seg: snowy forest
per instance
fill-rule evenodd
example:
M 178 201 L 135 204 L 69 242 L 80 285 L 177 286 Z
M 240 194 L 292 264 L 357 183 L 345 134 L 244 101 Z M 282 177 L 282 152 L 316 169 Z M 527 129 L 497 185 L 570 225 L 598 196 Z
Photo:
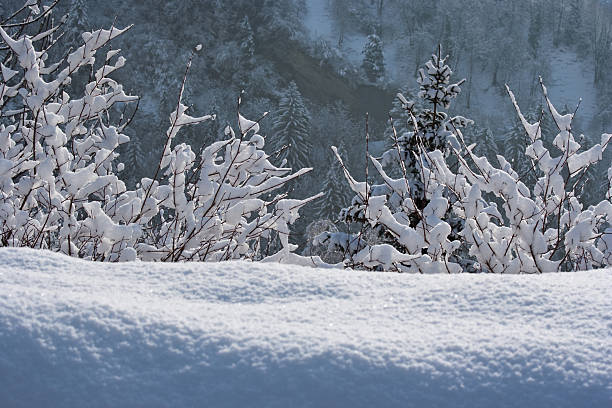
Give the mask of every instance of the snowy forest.
M 598 0 L 266 0 L 164 1 L 3 0 L 0 10 L 0 246 L 43 248 L 95 261 L 216 261 L 237 259 L 398 272 L 443 273 L 471 272 L 528 273 L 582 270 L 612 266 L 612 152 L 609 148 L 612 126 L 612 4 Z

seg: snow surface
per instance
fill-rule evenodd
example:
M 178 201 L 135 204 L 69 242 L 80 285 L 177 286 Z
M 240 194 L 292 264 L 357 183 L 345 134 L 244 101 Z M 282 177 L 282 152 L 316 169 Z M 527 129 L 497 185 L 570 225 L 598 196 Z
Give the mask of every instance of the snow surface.
M 578 273 L 510 276 L 490 275 L 405 275 L 317 269 L 245 262 L 162 264 L 140 263 L 114 264 L 91 263 L 48 252 L 0 248 L 0 407 L 125 407 L 433 407 L 600 407 L 612 405 L 612 270 Z
M 593 66 L 580 59 L 574 52 L 567 50 L 553 50 L 551 58 L 551 77 L 552 81 L 549 85 L 551 99 L 556 101 L 556 104 L 562 106 L 566 105 L 572 113 L 582 98 L 577 116 L 585 118 L 588 124 L 599 111 L 597 99 L 597 91 L 593 79 L 594 77 Z

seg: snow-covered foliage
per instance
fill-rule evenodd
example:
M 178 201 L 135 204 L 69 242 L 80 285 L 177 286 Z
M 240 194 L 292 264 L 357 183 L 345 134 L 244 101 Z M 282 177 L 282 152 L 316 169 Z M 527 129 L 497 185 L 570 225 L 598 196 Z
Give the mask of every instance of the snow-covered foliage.
M 364 70 L 368 79 L 374 82 L 384 77 L 385 72 L 385 68 L 382 41 L 379 36 L 375 34 L 372 34 L 367 37 L 366 45 L 365 43 L 363 51 L 364 59 L 363 57 L 362 67 Z
M 370 156 L 375 169 L 385 183 L 378 185 L 355 181 L 338 155 L 351 189 L 357 194 L 351 207 L 345 210 L 346 218 L 363 222 L 359 233 L 323 232 L 315 243 L 326 243 L 332 248 L 341 248 L 346 255 L 345 265 L 377 270 L 432 272 L 460 272 L 468 265 L 477 270 L 499 273 L 537 273 L 598 268 L 612 265 L 612 202 L 609 198 L 587 208 L 581 200 L 582 189 L 590 168 L 601 160 L 612 135 L 603 133 L 600 142 L 582 152 L 571 131 L 574 113 L 560 114 L 550 101 L 546 88 L 541 86 L 547 109 L 558 132 L 549 149 L 542 139 L 541 120 L 530 124 L 521 112 L 512 92 L 507 89 L 529 143 L 522 153 L 530 164 L 529 171 L 518 173 L 503 156 L 498 155 L 499 168 L 493 167 L 486 156 L 476 154 L 476 143 L 467 145 L 459 128 L 470 122 L 461 116 L 450 118 L 437 108 L 448 108 L 450 100 L 460 92 L 459 84 L 449 85 L 450 70 L 437 55 L 420 74 L 421 96 L 433 104 L 433 109 L 414 114 L 411 109 L 415 105 L 399 95 L 411 115 L 413 130 L 395 138 L 395 148 L 386 152 L 381 160 Z M 402 172 L 399 178 L 392 177 L 384 169 L 384 165 L 394 161 L 399 162 Z M 492 136 L 487 134 L 484 140 L 479 141 L 482 150 L 494 149 Z M 536 181 L 528 186 L 524 179 L 529 175 L 535 175 Z M 379 232 L 374 240 L 368 239 L 363 232 Z M 552 148 L 561 153 L 553 158 Z M 503 215 L 498 208 L 498 204 L 502 205 Z
M 273 129 L 274 134 L 272 139 L 278 156 L 286 165 L 292 168 L 302 167 L 311 162 L 310 157 L 310 151 L 312 147 L 310 139 L 310 114 L 305 104 L 301 94 L 295 82 L 291 81 L 283 92 L 280 99 L 278 109 L 275 113 Z
M 426 195 L 428 181 L 423 176 L 423 151 L 442 149 L 446 154 L 450 150 L 446 147 L 450 141 L 458 146 L 456 137 L 457 129 L 471 122 L 460 116 L 450 117 L 441 109 L 448 109 L 452 99 L 459 94 L 462 81 L 456 84 L 450 84 L 451 71 L 439 50 L 419 73 L 418 82 L 421 88 L 418 96 L 421 100 L 418 105 L 398 93 L 398 97 L 406 113 L 406 121 L 401 128 L 405 130 L 400 136 L 392 123 L 392 148 L 385 152 L 380 160 L 369 155 L 378 176 L 383 180 L 382 184 L 370 185 L 369 181 L 358 183 L 351 175 L 341 158 L 337 155 L 351 188 L 356 194 L 350 207 L 342 210 L 342 218 L 347 222 L 357 222 L 362 225 L 360 231 L 354 234 L 338 233 L 324 233 L 318 238 L 318 242 L 341 248 L 347 256 L 346 261 L 347 265 L 377 270 L 417 271 L 422 272 L 459 272 L 463 268 L 449 259 L 460 243 L 451 237 L 453 229 L 448 218 L 449 203 L 447 191 L 441 188 L 433 195 Z M 400 170 L 392 172 L 385 170 L 384 166 L 395 166 Z M 393 173 L 398 174 L 399 178 L 393 178 Z
M 454 196 L 453 211 L 466 222 L 461 235 L 469 250 L 469 254 L 477 259 L 479 268 L 483 271 L 501 273 L 537 273 L 564 270 L 582 270 L 612 265 L 612 248 L 610 241 L 612 214 L 612 202 L 609 198 L 587 208 L 578 199 L 576 187 L 590 166 L 600 161 L 612 135 L 602 134 L 601 142 L 582 152 L 572 133 L 573 113 L 560 115 L 549 99 L 546 87 L 542 84 L 542 91 L 551 117 L 559 131 L 553 142 L 557 155 L 544 146 L 539 122 L 531 123 L 526 120 L 509 88 L 508 92 L 530 143 L 524 151 L 540 174 L 533 188 L 526 186 L 521 177 L 503 156 L 498 156 L 499 167 L 493 166 L 486 157 L 475 155 L 473 145 L 453 149 L 458 163 L 458 169 L 456 173 L 449 168 L 440 151 L 429 152 L 423 176 L 431 181 L 428 194 L 435 194 L 441 187 L 450 190 Z M 503 214 L 499 211 L 497 203 L 501 203 Z
M 285 194 L 271 195 L 289 181 L 311 170 L 304 169 L 291 173 L 291 169 L 276 167 L 263 150 L 265 139 L 259 132 L 259 123 L 247 120 L 238 112 L 238 133 L 228 126 L 225 140 L 218 141 L 195 152 L 185 143 L 173 143 L 181 128 L 214 119 L 213 115 L 191 117 L 182 103 L 186 73 L 181 86 L 176 110 L 170 115 L 170 124 L 155 173 L 152 178 L 143 178 L 135 190 L 129 191 L 117 175 L 125 166 L 116 162 L 118 146 L 130 140 L 123 132 L 129 120 L 114 121 L 114 107 L 135 102 L 138 98 L 125 93 L 122 85 L 111 78 L 111 74 L 126 63 L 118 50 L 109 49 L 99 65 L 96 53 L 125 31 L 115 28 L 83 33 L 81 46 L 56 63 L 47 64 L 48 55 L 44 47 L 49 47 L 56 27 L 34 36 L 20 33 L 24 26 L 10 24 L 0 28 L 0 34 L 6 47 L 0 85 L 0 240 L 1 246 L 24 246 L 57 250 L 69 255 L 95 260 L 113 261 L 138 259 L 172 261 L 192 260 L 263 259 L 275 239 L 279 239 L 282 250 L 275 259 L 288 259 L 293 246 L 289 244 L 289 226 L 298 216 L 298 210 L 317 196 L 304 200 L 287 199 Z M 80 69 L 92 69 L 91 82 L 83 84 L 82 95 L 77 99 L 63 91 Z M 32 12 L 47 13 L 37 9 Z
M 2 123 L 0 127 L 0 178 L 0 237 L 3 245 L 39 247 L 51 247 L 69 254 L 98 254 L 104 258 L 133 258 L 125 249 L 139 237 L 139 229 L 131 226 L 114 224 L 100 208 L 110 209 L 117 197 L 127 192 L 125 186 L 114 173 L 122 167 L 115 162 L 117 146 L 130 140 L 123 132 L 123 125 L 116 126 L 108 123 L 108 109 L 115 104 L 134 102 L 138 97 L 126 95 L 122 86 L 108 76 L 125 64 L 125 59 L 115 50 L 108 50 L 101 66 L 94 68 L 96 52 L 126 30 L 114 28 L 84 33 L 82 45 L 57 64 L 46 65 L 47 53 L 36 49 L 35 44 L 45 44 L 39 37 L 22 36 L 18 39 L 13 38 L 0 26 L 0 35 L 10 50 L 7 58 L 15 70 L 2 65 Z M 90 66 L 94 74 L 91 82 L 85 86 L 81 97 L 73 98 L 63 91 L 63 86 L 69 84 L 74 73 Z

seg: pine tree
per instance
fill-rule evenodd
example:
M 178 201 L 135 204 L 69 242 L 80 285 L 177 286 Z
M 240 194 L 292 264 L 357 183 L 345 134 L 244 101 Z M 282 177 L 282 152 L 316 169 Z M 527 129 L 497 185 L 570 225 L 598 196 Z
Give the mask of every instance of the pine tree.
M 86 0 L 72 0 L 68 13 L 69 15 L 65 32 L 67 39 L 67 45 L 75 48 L 81 45 L 82 41 L 81 37 L 81 33 L 91 30 L 90 23 L 88 17 L 87 3 Z
M 252 28 L 249 21 L 248 16 L 245 15 L 239 26 L 238 39 L 240 47 L 247 59 L 252 58 L 255 52 L 255 44 L 253 32 Z
M 306 107 L 301 94 L 295 82 L 291 81 L 282 95 L 280 99 L 278 109 L 274 118 L 273 130 L 274 134 L 273 148 L 278 151 L 284 148 L 279 155 L 280 160 L 286 160 L 286 165 L 292 168 L 298 169 L 307 166 L 310 162 L 309 156 L 311 148 L 310 135 L 310 114 Z
M 422 166 L 429 167 L 427 152 L 440 151 L 448 158 L 450 141 L 457 148 L 457 130 L 472 122 L 460 116 L 450 117 L 442 110 L 449 108 L 453 99 L 461 92 L 460 86 L 464 81 L 452 84 L 450 80 L 452 72 L 441 52 L 441 45 L 436 53 L 419 72 L 418 82 L 420 89 L 415 101 L 408 101 L 403 94 L 397 95 L 404 111 L 397 126 L 404 132 L 391 142 L 395 145 L 384 153 L 381 161 L 375 160 L 388 169 L 383 170 L 386 175 L 399 171 L 409 188 L 401 194 L 385 181 L 385 183 L 371 186 L 368 204 L 372 199 L 380 203 L 382 197 L 393 217 L 411 228 L 417 228 L 425 222 L 422 215 L 430 202 L 424 185 Z M 360 193 L 352 199 L 351 206 L 341 210 L 341 220 L 348 224 L 355 222 L 362 225 L 358 237 L 369 236 L 362 242 L 389 244 L 404 254 L 408 248 L 384 222 L 379 222 L 367 211 L 368 205 Z M 450 239 L 455 240 L 459 239 L 458 233 L 462 228 L 461 220 L 451 214 L 449 205 L 441 218 L 451 226 Z M 452 204 L 452 197 L 448 197 L 449 191 L 441 191 L 437 192 Z M 362 238 L 356 238 L 360 243 Z M 362 244 L 355 243 L 358 247 Z
M 529 25 L 528 37 L 528 41 L 532 55 L 536 57 L 539 47 L 539 45 L 542 29 L 543 20 L 540 8 L 538 5 L 534 5 L 535 10 L 532 11 L 530 20 Z
M 428 151 L 440 150 L 448 157 L 449 149 L 449 137 L 453 137 L 456 128 L 463 127 L 472 122 L 460 116 L 450 117 L 442 110 L 449 108 L 452 100 L 460 93 L 463 80 L 455 84 L 449 83 L 452 72 L 450 68 L 446 63 L 446 58 L 441 58 L 441 47 L 439 47 L 438 54 L 432 56 L 431 60 L 427 62 L 425 69 L 420 69 L 417 81 L 420 87 L 416 101 L 409 101 L 403 96 L 399 97 L 406 112 L 406 121 L 398 126 L 406 126 L 407 131 L 398 136 L 398 142 L 406 170 L 408 179 L 417 197 L 424 200 L 418 156 L 420 143 Z M 395 149 L 391 149 L 383 156 L 383 163 L 391 164 L 397 156 Z
M 473 151 L 480 156 L 486 156 L 490 162 L 496 162 L 496 155 L 502 154 L 500 147 L 491 130 L 490 127 L 472 126 L 472 130 L 464 135 L 467 144 L 476 144 Z
M 384 76 L 385 72 L 385 66 L 384 61 L 382 41 L 379 36 L 375 34 L 372 34 L 367 37 L 367 41 L 363 51 L 364 57 L 362 65 L 367 77 L 370 81 L 375 82 Z

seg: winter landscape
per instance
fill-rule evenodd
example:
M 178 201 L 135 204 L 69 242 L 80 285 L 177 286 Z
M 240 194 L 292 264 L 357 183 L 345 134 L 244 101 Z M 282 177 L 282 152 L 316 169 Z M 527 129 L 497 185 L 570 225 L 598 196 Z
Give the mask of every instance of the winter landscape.
M 602 407 L 612 405 L 612 142 L 612 5 L 603 0 L 389 0 L 173 1 L 3 0 L 0 8 L 0 407 L 68 406 L 389 407 Z

